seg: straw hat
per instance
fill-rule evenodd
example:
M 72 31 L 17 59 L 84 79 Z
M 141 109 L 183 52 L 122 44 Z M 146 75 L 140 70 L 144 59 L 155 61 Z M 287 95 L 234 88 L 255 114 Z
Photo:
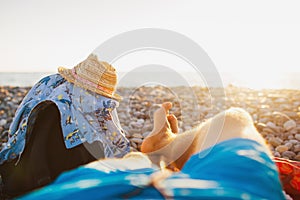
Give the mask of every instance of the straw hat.
M 106 62 L 98 60 L 97 56 L 91 53 L 88 58 L 80 63 L 72 69 L 67 69 L 63 67 L 59 67 L 58 70 L 59 74 L 69 82 L 73 83 L 73 84 L 88 90 L 104 96 L 118 100 L 121 100 L 121 97 L 115 93 L 117 82 L 117 76 L 115 68 Z

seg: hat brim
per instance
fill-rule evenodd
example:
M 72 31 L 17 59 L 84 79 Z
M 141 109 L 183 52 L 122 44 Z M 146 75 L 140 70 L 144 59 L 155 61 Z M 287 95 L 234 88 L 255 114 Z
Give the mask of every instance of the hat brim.
M 69 82 L 73 83 L 75 85 L 90 91 L 104 96 L 107 97 L 114 99 L 118 101 L 122 100 L 122 97 L 119 95 L 115 93 L 111 94 L 107 93 L 106 92 L 101 90 L 97 88 L 92 88 L 88 85 L 87 84 L 80 81 L 81 80 L 76 80 L 72 73 L 72 71 L 73 70 L 62 67 L 59 67 L 58 70 L 59 74 Z

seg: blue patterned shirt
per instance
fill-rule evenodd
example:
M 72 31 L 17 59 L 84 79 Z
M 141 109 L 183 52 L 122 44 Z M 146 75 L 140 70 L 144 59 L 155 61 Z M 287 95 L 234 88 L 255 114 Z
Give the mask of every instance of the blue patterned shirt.
M 11 160 L 21 155 L 24 150 L 26 143 L 26 135 L 32 127 L 27 119 L 35 120 L 38 112 L 37 111 L 45 106 L 49 103 L 55 103 L 60 113 L 62 131 L 66 148 L 72 148 L 85 142 L 91 143 L 95 141 L 101 141 L 104 147 L 104 153 L 106 157 L 121 157 L 129 152 L 129 142 L 126 138 L 119 122 L 116 109 L 120 105 L 118 101 L 86 90 L 67 81 L 59 74 L 56 74 L 45 77 L 32 87 L 21 103 L 17 110 L 9 131 L 9 139 L 0 153 L 0 164 L 6 161 Z

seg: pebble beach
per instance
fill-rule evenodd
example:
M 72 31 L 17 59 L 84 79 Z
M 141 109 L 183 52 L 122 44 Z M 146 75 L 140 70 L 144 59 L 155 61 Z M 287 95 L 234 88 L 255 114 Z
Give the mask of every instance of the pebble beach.
M 257 129 L 266 140 L 275 157 L 280 157 L 300 161 L 300 90 L 276 89 L 252 90 L 252 89 L 229 86 L 223 89 L 215 89 L 212 96 L 212 91 L 206 88 L 194 87 L 190 88 L 182 87 L 167 88 L 160 86 L 154 86 L 150 87 L 130 88 L 118 88 L 118 93 L 124 97 L 117 110 L 121 125 L 130 141 L 132 151 L 138 151 L 144 138 L 149 134 L 152 129 L 152 114 L 162 102 L 169 101 L 173 103 L 173 107 L 170 112 L 174 114 L 178 119 L 180 128 L 179 133 L 194 127 L 198 124 L 220 112 L 231 107 L 239 107 L 244 109 L 250 113 Z M 30 89 L 30 87 L 20 87 L 0 86 L 0 149 L 7 142 L 9 126 L 14 116 L 16 110 L 24 97 Z

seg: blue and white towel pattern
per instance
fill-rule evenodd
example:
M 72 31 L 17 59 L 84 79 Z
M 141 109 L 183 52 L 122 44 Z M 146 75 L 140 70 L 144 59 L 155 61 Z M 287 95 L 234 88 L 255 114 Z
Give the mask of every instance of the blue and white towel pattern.
M 175 173 L 167 178 L 160 181 L 160 191 L 157 190 L 151 183 L 152 174 L 156 172 L 156 168 L 149 168 L 142 167 L 132 170 L 128 170 L 112 168 L 98 161 L 98 166 L 93 168 L 89 165 L 82 166 L 61 175 L 51 184 L 20 198 L 24 200 L 45 199 L 83 199 L 87 200 L 100 199 L 163 199 L 167 197 L 171 199 L 201 199 L 205 200 L 212 199 L 226 199 L 235 200 L 239 199 L 248 200 L 260 200 L 264 199 L 281 200 L 285 199 L 276 166 L 270 157 L 266 152 L 266 148 L 254 141 L 246 139 L 237 138 L 222 142 L 211 148 L 205 150 L 192 156 L 186 163 L 181 172 Z M 164 197 L 160 192 L 163 191 Z

